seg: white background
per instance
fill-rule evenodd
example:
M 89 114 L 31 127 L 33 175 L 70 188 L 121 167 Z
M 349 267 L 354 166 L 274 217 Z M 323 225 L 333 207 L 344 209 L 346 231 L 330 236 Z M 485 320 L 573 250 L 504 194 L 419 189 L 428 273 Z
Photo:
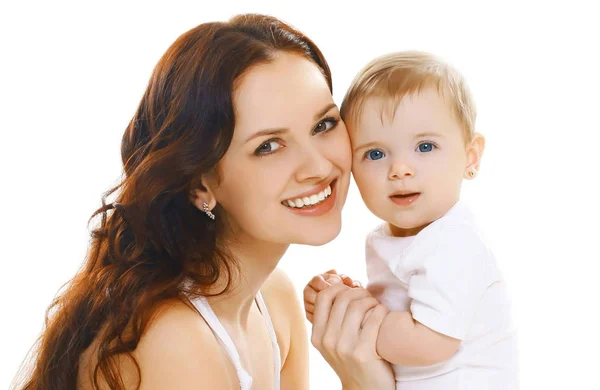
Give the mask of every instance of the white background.
M 458 67 L 470 82 L 479 110 L 477 126 L 488 142 L 479 178 L 464 187 L 464 194 L 485 227 L 512 293 L 521 353 L 522 389 L 564 388 L 583 389 L 598 388 L 598 353 L 600 346 L 597 293 L 599 216 L 597 179 L 600 123 L 599 30 L 598 11 L 592 11 L 592 3 L 510 2 L 380 2 L 371 0 L 348 5 L 323 2 L 196 1 L 190 2 L 75 1 L 70 4 L 54 1 L 20 2 L 0 8 L 0 146 L 0 230 L 0 388 L 6 388 L 42 327 L 44 312 L 60 286 L 72 277 L 84 258 L 88 241 L 87 219 L 99 205 L 101 193 L 116 183 L 121 171 L 120 138 L 141 97 L 155 63 L 178 35 L 202 22 L 226 19 L 241 12 L 263 12 L 279 17 L 303 31 L 321 47 L 333 71 L 335 100 L 339 104 L 354 73 L 373 57 L 394 50 L 417 49 L 437 53 Z M 344 213 L 343 232 L 335 241 L 321 248 L 292 247 L 280 264 L 295 282 L 298 294 L 312 275 L 332 267 L 364 281 L 363 242 L 365 233 L 377 223 L 362 204 L 356 189 L 352 186 Z M 314 349 L 311 353 L 311 385 L 316 390 L 340 388 L 336 377 Z

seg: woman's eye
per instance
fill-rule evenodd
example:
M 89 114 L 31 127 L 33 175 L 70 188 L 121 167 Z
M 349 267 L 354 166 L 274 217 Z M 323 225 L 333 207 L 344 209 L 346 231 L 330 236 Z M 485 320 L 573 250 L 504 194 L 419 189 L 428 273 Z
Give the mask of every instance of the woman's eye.
M 270 140 L 262 144 L 255 150 L 255 154 L 258 155 L 264 155 L 269 154 L 282 147 L 280 143 L 274 140 Z
M 365 157 L 370 160 L 378 160 L 384 157 L 385 157 L 385 153 L 379 149 L 374 149 L 366 152 Z
M 339 120 L 332 118 L 326 118 L 324 119 L 318 123 L 313 132 L 316 133 L 320 133 L 325 132 L 332 129 L 333 128 L 338 124 Z
M 419 152 L 430 152 L 437 147 L 434 144 L 430 143 L 420 143 L 417 148 Z

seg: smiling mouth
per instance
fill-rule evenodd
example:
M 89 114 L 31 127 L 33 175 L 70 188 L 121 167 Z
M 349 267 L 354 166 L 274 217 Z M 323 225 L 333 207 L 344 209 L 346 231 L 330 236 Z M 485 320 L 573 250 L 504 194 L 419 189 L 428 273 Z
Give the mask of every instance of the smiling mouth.
M 328 199 L 332 193 L 332 188 L 335 183 L 335 179 L 324 189 L 317 193 L 313 194 L 309 196 L 298 198 L 293 198 L 282 201 L 281 204 L 289 208 L 294 208 L 298 209 L 309 208 L 316 206 Z

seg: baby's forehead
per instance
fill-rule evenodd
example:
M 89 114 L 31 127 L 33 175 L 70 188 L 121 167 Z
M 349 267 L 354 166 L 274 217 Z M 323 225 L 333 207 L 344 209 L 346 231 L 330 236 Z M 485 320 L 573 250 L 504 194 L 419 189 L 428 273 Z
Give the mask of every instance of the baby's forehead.
M 438 112 L 446 116 L 453 113 L 451 102 L 445 97 L 443 93 L 432 88 L 427 89 L 395 96 L 385 95 L 366 96 L 356 107 L 351 116 L 347 120 L 350 124 L 351 128 L 360 128 L 364 124 L 368 124 L 372 125 L 376 123 L 383 126 L 391 124 L 395 120 L 397 115 L 407 114 L 400 106 L 404 102 L 412 103 L 410 112 L 411 116 L 419 117 L 417 116 L 427 117 L 434 113 Z M 420 102 L 415 104 L 416 101 Z
M 453 110 L 451 104 L 445 96 L 437 90 L 433 89 L 407 94 L 401 97 L 383 96 L 371 96 L 363 100 L 357 111 L 348 116 L 346 123 L 350 137 L 353 142 L 361 142 L 374 137 L 395 138 L 398 132 L 408 135 L 421 136 L 427 134 L 437 134 L 441 136 L 465 136 L 463 126 Z

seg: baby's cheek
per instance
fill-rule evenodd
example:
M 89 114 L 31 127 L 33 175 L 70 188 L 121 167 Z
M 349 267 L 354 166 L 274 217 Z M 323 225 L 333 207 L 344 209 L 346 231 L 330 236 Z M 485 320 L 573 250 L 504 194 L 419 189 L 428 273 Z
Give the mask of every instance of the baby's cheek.
M 359 167 L 352 170 L 355 180 L 357 184 L 362 190 L 369 191 L 377 191 L 377 189 L 381 187 L 382 183 L 381 178 L 381 173 L 376 169 L 367 169 L 363 166 Z
M 353 167 L 352 172 L 353 178 L 361 193 L 361 195 L 365 196 L 368 192 L 368 180 L 365 180 L 365 176 L 363 171 L 360 169 Z

